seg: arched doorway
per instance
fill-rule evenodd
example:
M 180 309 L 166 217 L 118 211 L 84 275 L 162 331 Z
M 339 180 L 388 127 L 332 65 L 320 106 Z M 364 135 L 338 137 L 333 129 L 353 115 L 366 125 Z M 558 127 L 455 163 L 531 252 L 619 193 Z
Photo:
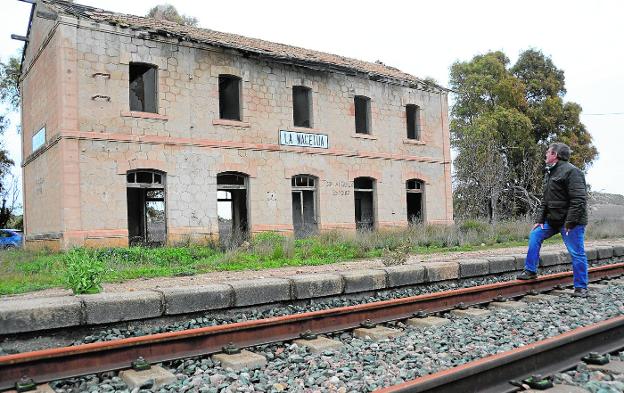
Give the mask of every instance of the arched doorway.
M 217 211 L 218 217 L 219 235 L 221 243 L 226 245 L 235 244 L 239 244 L 248 237 L 248 206 L 247 201 L 248 179 L 248 175 L 237 172 L 222 172 L 217 175 Z
M 164 172 L 153 170 L 135 170 L 127 172 L 127 202 L 129 245 L 136 245 L 157 246 L 165 244 L 167 238 L 166 215 L 165 188 L 165 180 L 166 176 Z
M 411 224 L 424 222 L 424 182 L 417 179 L 411 179 L 406 181 L 407 214 L 408 222 Z
M 374 198 L 375 188 L 375 179 L 368 177 L 359 177 L 354 179 L 354 194 L 356 230 L 373 230 L 375 226 Z
M 309 175 L 296 175 L 291 178 L 292 194 L 292 205 L 294 233 L 296 238 L 301 238 L 316 234 L 318 230 L 317 209 L 317 186 L 318 182 L 316 177 Z

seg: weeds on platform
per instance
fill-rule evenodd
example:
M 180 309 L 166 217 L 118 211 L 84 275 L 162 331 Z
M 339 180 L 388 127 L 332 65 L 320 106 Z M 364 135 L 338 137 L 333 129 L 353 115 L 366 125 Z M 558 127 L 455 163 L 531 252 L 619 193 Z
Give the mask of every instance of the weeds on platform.
M 155 248 L 141 247 L 99 249 L 77 249 L 66 252 L 15 250 L 0 251 L 0 295 L 13 294 L 53 287 L 65 286 L 76 292 L 93 291 L 102 283 L 141 278 L 184 276 L 216 271 L 255 270 L 291 266 L 321 265 L 364 258 L 381 258 L 387 265 L 396 265 L 404 263 L 410 255 L 446 252 L 466 251 L 517 246 L 526 246 L 527 237 L 532 226 L 531 221 L 514 221 L 492 224 L 477 220 L 465 220 L 449 226 L 415 224 L 406 228 L 352 233 L 341 231 L 329 231 L 304 239 L 297 239 L 274 232 L 261 233 L 235 247 L 220 247 L 216 244 L 202 245 L 184 244 L 180 246 Z M 587 229 L 587 239 L 624 238 L 624 221 L 599 220 L 590 224 Z M 548 241 L 554 243 L 561 242 L 560 236 Z

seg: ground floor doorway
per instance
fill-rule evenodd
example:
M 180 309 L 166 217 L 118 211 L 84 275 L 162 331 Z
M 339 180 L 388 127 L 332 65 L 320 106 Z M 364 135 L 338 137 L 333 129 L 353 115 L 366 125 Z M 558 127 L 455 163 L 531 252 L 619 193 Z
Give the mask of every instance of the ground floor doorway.
M 220 243 L 227 248 L 238 245 L 248 238 L 248 197 L 247 192 L 248 176 L 244 174 L 232 172 L 225 172 L 217 175 L 217 206 L 219 233 Z
M 316 187 L 317 181 L 315 177 L 307 175 L 298 175 L 293 177 L 291 181 L 292 189 L 292 207 L 294 234 L 296 238 L 304 238 L 318 233 L 317 210 L 317 198 L 316 200 L 317 191 Z
M 371 230 L 375 228 L 374 199 L 374 179 L 366 177 L 359 177 L 354 180 L 354 193 L 355 215 L 356 230 Z
M 165 245 L 167 237 L 166 214 L 165 189 L 164 181 L 165 177 L 164 173 L 153 171 L 135 171 L 127 173 L 127 203 L 129 244 L 132 246 L 136 245 L 151 246 L 149 247 Z
M 415 179 L 411 179 L 406 182 L 407 213 L 407 219 L 410 224 L 415 224 L 422 223 L 424 220 L 423 198 L 424 194 L 424 186 L 422 181 Z

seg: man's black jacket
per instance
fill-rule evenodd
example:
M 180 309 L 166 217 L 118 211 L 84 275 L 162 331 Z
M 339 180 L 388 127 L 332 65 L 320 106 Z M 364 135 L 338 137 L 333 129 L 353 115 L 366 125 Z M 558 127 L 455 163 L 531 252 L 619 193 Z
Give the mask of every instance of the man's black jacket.
M 585 179 L 583 172 L 579 169 L 567 161 L 559 160 L 553 167 L 549 169 L 544 179 L 543 196 L 540 207 L 537 213 L 536 223 L 542 223 L 548 222 L 553 227 L 558 228 L 565 224 L 566 228 L 571 228 L 576 225 L 587 225 L 587 212 L 586 205 L 587 195 Z

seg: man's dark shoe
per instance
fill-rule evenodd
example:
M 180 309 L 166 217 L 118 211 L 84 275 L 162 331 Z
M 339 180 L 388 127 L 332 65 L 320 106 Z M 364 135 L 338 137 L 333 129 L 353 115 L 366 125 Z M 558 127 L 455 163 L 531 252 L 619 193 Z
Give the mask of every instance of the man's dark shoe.
M 586 288 L 576 288 L 575 287 L 574 292 L 572 295 L 573 297 L 577 297 L 586 298 L 588 295 L 588 289 Z
M 536 272 L 529 271 L 525 269 L 522 273 L 517 276 L 517 279 L 520 280 L 530 280 L 538 278 L 536 277 L 538 276 Z

